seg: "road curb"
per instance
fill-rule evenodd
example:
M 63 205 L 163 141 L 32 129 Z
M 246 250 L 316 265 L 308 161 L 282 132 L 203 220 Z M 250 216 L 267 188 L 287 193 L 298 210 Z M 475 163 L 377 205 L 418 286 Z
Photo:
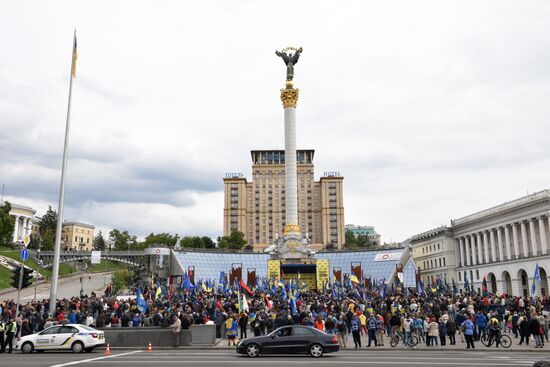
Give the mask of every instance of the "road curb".
M 377 347 L 369 348 L 364 347 L 356 349 L 354 348 L 339 349 L 343 352 L 364 353 L 380 351 L 400 351 L 419 352 L 419 353 L 428 351 L 433 352 L 469 352 L 473 353 L 488 352 L 495 352 L 495 351 L 508 353 L 512 352 L 549 353 L 549 350 L 533 348 L 534 349 L 501 349 L 479 348 L 472 349 L 462 348 L 458 349 L 454 348 L 436 348 L 438 349 L 418 348 L 409 349 L 401 348 L 381 348 Z M 235 347 L 208 345 L 197 345 L 193 346 L 183 346 L 178 348 L 170 347 L 153 347 L 153 350 L 205 350 L 236 351 Z M 140 348 L 138 347 L 110 347 L 111 350 L 137 350 L 142 349 L 147 352 L 147 347 Z M 100 349 L 104 349 L 102 346 Z

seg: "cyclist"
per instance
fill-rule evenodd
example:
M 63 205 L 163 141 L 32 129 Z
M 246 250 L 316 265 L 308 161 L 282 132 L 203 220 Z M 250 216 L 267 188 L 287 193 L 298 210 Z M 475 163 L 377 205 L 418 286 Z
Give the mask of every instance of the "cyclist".
M 488 327 L 489 331 L 489 335 L 488 336 L 489 340 L 493 339 L 495 341 L 497 349 L 499 347 L 501 334 L 500 326 L 500 322 L 498 318 L 493 315 L 490 320 L 489 323 Z

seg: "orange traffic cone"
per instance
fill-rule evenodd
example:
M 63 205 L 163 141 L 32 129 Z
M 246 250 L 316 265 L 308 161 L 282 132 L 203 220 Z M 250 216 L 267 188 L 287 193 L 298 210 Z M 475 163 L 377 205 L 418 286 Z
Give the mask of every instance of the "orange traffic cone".
M 151 342 L 149 342 L 148 347 L 148 352 L 152 352 L 152 346 Z
M 109 355 L 111 354 L 110 349 L 110 347 L 109 342 L 106 347 L 104 355 L 105 353 L 105 355 Z

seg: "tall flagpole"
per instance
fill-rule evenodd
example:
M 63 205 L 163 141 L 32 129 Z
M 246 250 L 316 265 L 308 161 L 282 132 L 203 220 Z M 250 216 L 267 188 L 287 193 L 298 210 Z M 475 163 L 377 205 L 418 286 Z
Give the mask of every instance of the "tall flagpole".
M 50 296 L 49 313 L 53 316 L 56 309 L 57 291 L 60 256 L 61 238 L 63 220 L 64 202 L 64 196 L 66 173 L 70 124 L 72 92 L 73 78 L 75 77 L 76 49 L 76 28 L 74 31 L 74 36 L 72 58 L 70 77 L 69 91 L 65 134 L 63 155 L 58 208 L 58 214 L 55 239 L 54 258 L 52 273 L 51 291 Z

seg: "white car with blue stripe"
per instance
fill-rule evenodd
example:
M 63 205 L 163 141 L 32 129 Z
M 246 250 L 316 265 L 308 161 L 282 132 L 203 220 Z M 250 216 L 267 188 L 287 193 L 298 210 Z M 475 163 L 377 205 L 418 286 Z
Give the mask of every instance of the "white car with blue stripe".
M 76 324 L 68 324 L 66 325 L 55 325 L 35 334 L 29 335 L 19 338 L 16 342 L 15 349 L 20 350 L 24 353 L 30 353 L 34 351 L 42 352 L 46 350 L 71 350 L 76 353 L 84 352 L 91 352 L 94 348 L 105 344 L 104 332 L 92 328 L 84 325 Z

